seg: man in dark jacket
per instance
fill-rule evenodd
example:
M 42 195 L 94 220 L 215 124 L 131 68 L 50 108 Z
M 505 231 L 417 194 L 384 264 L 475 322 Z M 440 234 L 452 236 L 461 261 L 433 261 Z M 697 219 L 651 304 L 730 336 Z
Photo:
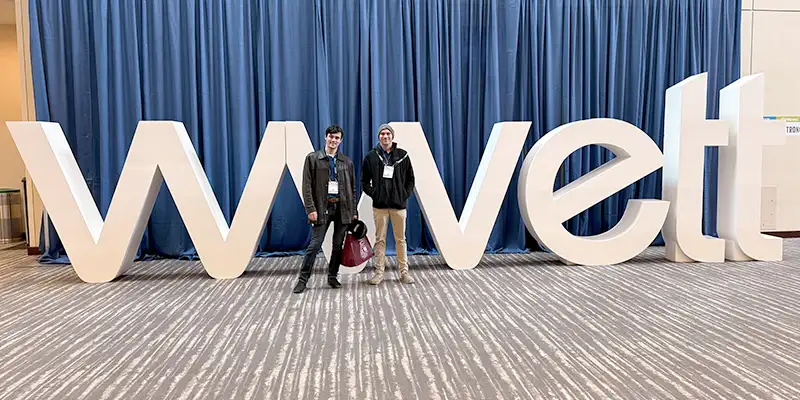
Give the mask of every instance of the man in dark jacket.
M 368 283 L 375 285 L 382 283 L 386 262 L 385 250 L 388 222 L 391 220 L 396 246 L 400 281 L 407 284 L 415 283 L 408 270 L 407 249 L 405 233 L 406 221 L 406 202 L 413 192 L 415 183 L 414 174 L 411 162 L 406 151 L 400 148 L 393 142 L 394 134 L 393 128 L 388 123 L 380 126 L 378 131 L 379 145 L 369 152 L 365 157 L 362 167 L 362 187 L 364 192 L 372 198 L 374 218 L 376 230 L 376 241 L 374 246 L 375 258 L 375 273 Z
M 312 271 L 315 260 L 330 224 L 333 223 L 334 231 L 332 242 L 332 253 L 328 269 L 328 284 L 334 288 L 342 287 L 337 278 L 342 256 L 342 248 L 347 227 L 357 216 L 354 165 L 351 159 L 337 151 L 344 134 L 342 128 L 337 125 L 331 125 L 326 129 L 325 148 L 308 154 L 305 160 L 303 175 L 303 200 L 309 223 L 313 225 L 311 242 L 306 252 L 294 293 L 301 293 L 305 290 Z

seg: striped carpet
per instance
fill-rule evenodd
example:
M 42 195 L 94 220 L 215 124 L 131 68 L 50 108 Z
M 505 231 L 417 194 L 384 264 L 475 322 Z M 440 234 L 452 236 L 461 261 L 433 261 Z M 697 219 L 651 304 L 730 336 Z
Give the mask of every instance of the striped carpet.
M 379 288 L 361 283 L 369 274 L 346 275 L 340 290 L 325 288 L 321 256 L 309 291 L 299 296 L 291 293 L 300 257 L 257 259 L 239 280 L 214 281 L 195 262 L 159 261 L 138 263 L 128 275 L 110 284 L 83 284 L 67 266 L 39 266 L 21 250 L 0 251 L 0 399 L 392 399 L 543 399 L 800 398 L 800 240 L 785 241 L 785 261 L 712 264 L 678 264 L 663 262 L 660 248 L 652 248 L 631 262 L 609 267 L 564 266 L 546 254 L 486 256 L 483 264 L 471 271 L 451 271 L 436 257 L 411 257 L 416 285 L 401 285 L 394 275 Z

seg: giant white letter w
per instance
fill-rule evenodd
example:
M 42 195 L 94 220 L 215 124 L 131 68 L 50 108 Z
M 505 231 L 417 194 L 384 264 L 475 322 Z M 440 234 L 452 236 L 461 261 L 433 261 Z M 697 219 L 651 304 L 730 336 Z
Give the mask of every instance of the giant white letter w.
M 43 122 L 7 122 L 9 129 L 63 243 L 75 271 L 85 282 L 108 282 L 120 275 L 132 264 L 162 182 L 166 182 L 206 271 L 214 278 L 226 279 L 240 276 L 251 260 L 264 228 L 283 175 L 287 166 L 297 189 L 301 193 L 303 157 L 314 149 L 307 135 L 296 134 L 286 138 L 287 125 L 295 133 L 306 128 L 300 122 L 269 122 L 230 227 L 221 210 L 183 124 L 163 121 L 141 121 L 138 126 L 104 223 L 59 124 Z

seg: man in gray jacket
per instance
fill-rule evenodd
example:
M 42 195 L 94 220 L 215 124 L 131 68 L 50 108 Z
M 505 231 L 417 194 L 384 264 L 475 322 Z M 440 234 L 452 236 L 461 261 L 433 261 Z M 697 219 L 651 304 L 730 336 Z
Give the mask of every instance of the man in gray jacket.
M 314 263 L 330 224 L 334 224 L 334 232 L 332 242 L 332 253 L 328 269 L 328 284 L 333 288 L 342 287 L 337 278 L 342 256 L 342 248 L 347 227 L 357 216 L 354 165 L 351 159 L 340 153 L 338 149 L 344 134 L 342 128 L 337 125 L 331 125 L 326 129 L 325 148 L 308 154 L 305 160 L 303 176 L 303 200 L 309 223 L 313 225 L 311 242 L 306 252 L 294 293 L 302 293 L 306 288 L 307 283 L 310 278 Z

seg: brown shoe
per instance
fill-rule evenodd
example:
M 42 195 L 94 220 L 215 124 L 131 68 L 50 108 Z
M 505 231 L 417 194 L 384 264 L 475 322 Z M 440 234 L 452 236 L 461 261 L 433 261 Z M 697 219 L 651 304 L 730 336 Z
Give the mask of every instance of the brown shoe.
M 405 274 L 401 274 L 400 279 L 401 282 L 405 284 L 413 284 L 415 281 L 410 275 L 409 273 L 403 273 Z
M 374 273 L 371 279 L 366 282 L 370 284 L 373 285 L 378 285 L 382 282 L 383 278 L 383 273 L 381 272 L 378 272 Z

